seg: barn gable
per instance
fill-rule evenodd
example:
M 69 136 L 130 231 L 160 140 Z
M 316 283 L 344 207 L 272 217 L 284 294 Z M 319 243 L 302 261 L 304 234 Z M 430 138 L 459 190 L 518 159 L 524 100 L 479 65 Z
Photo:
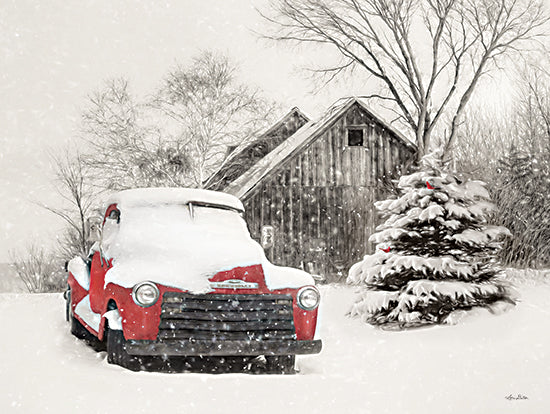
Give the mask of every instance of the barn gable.
M 227 185 L 223 190 L 240 198 L 245 198 L 253 189 L 259 185 L 264 178 L 269 176 L 277 169 L 283 168 L 286 162 L 310 145 L 345 115 L 345 126 L 354 131 L 363 131 L 363 137 L 372 137 L 376 129 L 385 130 L 389 140 L 397 141 L 411 152 L 416 152 L 416 147 L 401 134 L 373 113 L 362 100 L 355 97 L 340 101 L 329 109 L 317 122 L 310 121 L 297 130 L 293 135 L 251 167 L 247 171 Z M 324 165 L 328 160 L 322 159 L 324 155 L 329 155 L 331 148 L 319 148 L 318 158 Z M 346 177 L 353 173 L 351 169 L 345 169 Z M 340 180 L 335 176 L 331 181 L 338 184 Z M 345 151 L 346 143 L 339 142 L 335 145 L 342 145 Z M 334 169 L 328 173 L 338 174 L 338 170 Z M 373 146 L 382 145 L 382 143 L 375 142 Z M 368 151 L 370 147 L 360 146 Z M 366 181 L 360 177 L 359 180 L 364 183 Z M 356 181 L 350 177 L 347 181 Z M 370 154 L 374 154 L 374 147 Z M 327 181 L 321 179 L 317 181 Z M 388 154 L 388 158 L 392 155 Z
M 248 142 L 234 149 L 227 157 L 220 168 L 209 178 L 205 184 L 205 188 L 213 190 L 222 190 L 234 180 L 241 176 L 247 171 L 249 167 L 255 164 L 297 131 L 302 126 L 308 122 L 309 118 L 296 107 L 294 107 L 286 114 L 252 142 Z
M 373 202 L 387 197 L 385 181 L 400 174 L 403 167 L 415 159 L 416 147 L 374 113 L 358 98 L 341 99 L 318 120 L 307 123 L 225 187 L 224 191 L 240 197 L 245 207 L 245 215 L 252 237 L 261 242 L 269 259 L 277 264 L 302 268 L 314 274 L 322 274 L 334 278 L 343 277 L 351 265 L 373 249 L 368 240 L 379 221 Z

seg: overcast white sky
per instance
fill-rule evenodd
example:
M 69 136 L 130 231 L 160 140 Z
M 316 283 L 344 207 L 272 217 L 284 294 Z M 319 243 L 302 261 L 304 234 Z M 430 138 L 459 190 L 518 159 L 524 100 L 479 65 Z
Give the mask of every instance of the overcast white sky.
M 315 95 L 310 95 L 311 85 L 297 68 L 305 66 L 310 62 L 326 58 L 326 52 L 310 45 L 306 51 L 267 43 L 257 38 L 253 31 L 263 31 L 264 23 L 254 8 L 265 9 L 268 0 L 180 0 L 176 1 L 128 0 L 1 0 L 0 8 L 0 262 L 8 261 L 8 251 L 20 248 L 32 240 L 50 243 L 61 226 L 61 222 L 32 201 L 56 204 L 52 183 L 52 169 L 47 154 L 53 148 L 59 149 L 76 139 L 79 115 L 86 102 L 86 95 L 99 88 L 105 79 L 120 76 L 127 77 L 138 96 L 152 92 L 168 69 L 178 62 L 184 63 L 201 49 L 212 49 L 226 53 L 240 65 L 242 81 L 261 87 L 268 96 L 281 102 L 286 109 L 296 105 L 314 117 L 340 96 L 369 92 L 349 85 L 332 86 Z

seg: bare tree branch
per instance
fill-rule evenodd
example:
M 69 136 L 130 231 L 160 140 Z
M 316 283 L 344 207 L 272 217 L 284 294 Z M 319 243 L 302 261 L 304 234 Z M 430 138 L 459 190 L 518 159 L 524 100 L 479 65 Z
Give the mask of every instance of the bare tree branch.
M 147 106 L 172 121 L 164 124 L 163 137 L 173 136 L 172 142 L 180 142 L 186 152 L 188 164 L 186 184 L 201 188 L 209 176 L 223 160 L 227 147 L 238 145 L 250 139 L 260 129 L 264 128 L 273 117 L 275 105 L 262 97 L 259 91 L 237 82 L 235 74 L 237 70 L 226 57 L 208 52 L 202 52 L 189 67 L 178 66 L 169 72 L 159 89 Z
M 417 142 L 420 158 L 430 145 L 430 136 L 445 114 L 452 114 L 445 146 L 448 151 L 454 143 L 461 117 L 479 82 L 489 71 L 498 69 L 502 59 L 515 54 L 524 54 L 528 45 L 535 45 L 540 37 L 544 36 L 549 16 L 543 7 L 542 0 L 280 0 L 271 0 L 271 14 L 259 12 L 275 29 L 264 37 L 280 41 L 315 43 L 334 48 L 345 60 L 345 69 L 360 68 L 388 91 L 378 95 L 392 97 L 394 107 L 406 121 Z M 319 73 L 332 73 L 329 82 L 345 71 L 341 64 L 332 68 L 317 68 Z

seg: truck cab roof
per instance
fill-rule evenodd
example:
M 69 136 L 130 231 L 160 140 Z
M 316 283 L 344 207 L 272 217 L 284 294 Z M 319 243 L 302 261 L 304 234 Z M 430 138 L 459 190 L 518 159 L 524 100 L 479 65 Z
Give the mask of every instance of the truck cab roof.
M 244 210 L 243 205 L 239 199 L 229 194 L 207 190 L 187 188 L 137 188 L 118 192 L 110 196 L 105 204 L 108 206 L 114 204 L 119 208 L 126 208 L 161 205 L 172 204 L 196 204 L 223 207 L 243 212 Z

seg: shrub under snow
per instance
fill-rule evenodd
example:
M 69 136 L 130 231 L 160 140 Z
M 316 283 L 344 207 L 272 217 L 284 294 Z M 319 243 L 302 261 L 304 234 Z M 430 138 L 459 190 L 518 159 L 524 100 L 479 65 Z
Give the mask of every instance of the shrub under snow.
M 377 244 L 376 253 L 369 255 L 351 267 L 347 281 L 365 288 L 351 309 L 351 315 L 362 318 L 370 324 L 401 328 L 454 321 L 449 315 L 456 310 L 467 310 L 479 306 L 499 307 L 497 303 L 503 301 L 513 303 L 508 285 L 501 276 L 501 269 L 497 266 L 495 255 L 502 245 L 501 240 L 511 234 L 506 228 L 487 224 L 487 215 L 494 209 L 484 183 L 480 181 L 462 182 L 452 175 L 444 172 L 438 154 L 429 154 L 423 158 L 421 171 L 400 178 L 398 186 L 402 195 L 398 198 L 377 202 L 376 206 L 386 220 L 369 239 Z

